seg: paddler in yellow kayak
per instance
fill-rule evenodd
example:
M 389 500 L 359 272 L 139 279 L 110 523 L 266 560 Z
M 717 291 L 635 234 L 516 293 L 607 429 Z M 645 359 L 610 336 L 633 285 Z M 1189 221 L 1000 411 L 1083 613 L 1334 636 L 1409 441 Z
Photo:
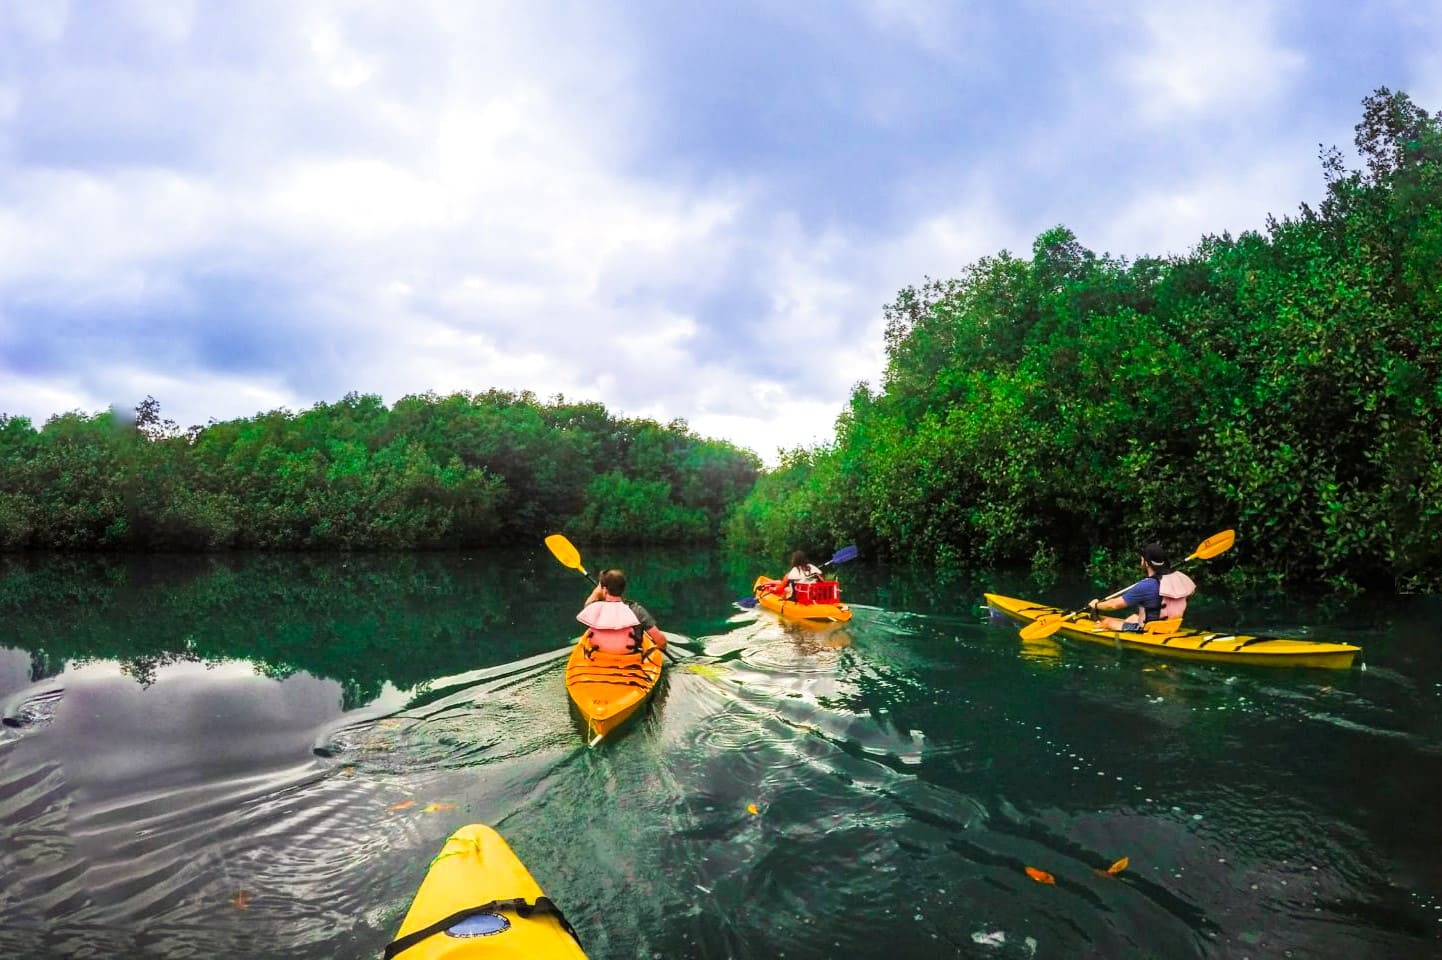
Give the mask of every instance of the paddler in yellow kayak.
M 1098 630 L 1129 632 L 1172 632 L 1180 627 L 1187 600 L 1195 591 L 1195 583 L 1183 573 L 1171 570 L 1168 552 L 1162 544 L 1153 542 L 1138 548 L 1139 561 L 1146 577 L 1108 598 L 1090 600 L 1087 607 L 1098 623 Z M 1124 619 L 1102 616 L 1102 612 L 1123 610 L 1135 606 L 1136 612 Z M 1149 631 L 1147 623 L 1156 623 Z
M 601 572 L 596 587 L 590 592 L 577 619 L 588 627 L 588 654 L 595 650 L 611 653 L 640 653 L 643 637 L 648 635 L 659 650 L 666 647 L 666 637 L 659 629 L 653 616 L 640 604 L 623 599 L 628 580 L 620 569 L 610 569 Z

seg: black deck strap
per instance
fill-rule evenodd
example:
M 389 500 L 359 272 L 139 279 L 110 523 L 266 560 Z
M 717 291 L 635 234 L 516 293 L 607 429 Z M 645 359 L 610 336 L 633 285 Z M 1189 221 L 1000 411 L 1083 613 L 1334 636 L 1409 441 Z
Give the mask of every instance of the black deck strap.
M 584 677 L 572 677 L 571 680 L 577 683 L 590 683 L 601 682 L 613 686 L 626 686 L 635 687 L 639 689 L 648 689 L 650 685 L 631 680 L 619 680 L 607 679 L 601 680 Z
M 386 946 L 383 960 L 389 960 L 418 943 L 470 917 L 484 913 L 494 913 L 504 910 L 512 910 L 522 918 L 528 918 L 536 913 L 553 915 L 564 930 L 579 944 L 579 937 L 556 905 L 547 897 L 541 896 L 532 904 L 521 898 L 494 900 L 482 905 L 465 908 L 427 926 L 397 939 Z
M 1255 637 L 1247 640 L 1237 645 L 1233 650 L 1237 650 L 1259 643 L 1270 642 L 1280 638 L 1267 636 Z
M 1230 635 L 1216 634 L 1200 642 L 1198 648 L 1203 648 L 1214 642 L 1223 641 L 1223 642 L 1237 639 L 1237 635 Z
M 573 679 L 584 677 L 593 678 L 601 678 L 615 682 L 624 682 L 632 680 L 646 680 L 651 675 L 644 671 L 632 669 L 619 670 L 601 667 L 593 667 L 589 669 L 576 669 L 567 672 L 567 677 Z

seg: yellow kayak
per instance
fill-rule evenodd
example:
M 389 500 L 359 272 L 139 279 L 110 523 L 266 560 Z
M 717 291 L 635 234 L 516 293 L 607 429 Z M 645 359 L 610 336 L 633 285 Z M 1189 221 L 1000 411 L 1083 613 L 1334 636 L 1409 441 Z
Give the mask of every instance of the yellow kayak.
M 1267 636 L 1249 636 L 1182 628 L 1170 633 L 1142 633 L 1099 630 L 1096 622 L 1085 614 L 1073 615 L 1057 631 L 1068 637 L 1136 649 L 1151 653 L 1188 659 L 1274 666 L 1300 666 L 1344 669 L 1350 667 L 1361 648 L 1350 644 L 1318 642 Z M 1066 614 L 1062 609 L 989 593 L 984 597 L 992 609 L 1022 624 L 1028 624 L 1043 616 Z
M 786 619 L 804 623 L 839 623 L 849 621 L 853 615 L 848 606 L 838 601 L 831 603 L 807 603 L 784 599 L 776 595 L 768 586 L 777 582 L 774 578 L 762 575 L 754 582 L 753 591 L 760 606 Z M 819 586 L 815 584 L 806 585 L 798 584 L 798 587 Z
M 453 833 L 429 867 L 393 942 L 385 950 L 384 957 L 408 960 L 478 960 L 482 958 L 575 958 L 586 959 L 573 930 L 502 837 L 487 825 L 471 824 Z
M 568 694 L 586 723 L 588 740 L 592 746 L 619 727 L 643 705 L 652 692 L 662 673 L 664 658 L 649 636 L 643 638 L 642 653 L 634 654 L 592 651 L 588 657 L 584 634 L 572 651 L 566 667 L 565 683 Z

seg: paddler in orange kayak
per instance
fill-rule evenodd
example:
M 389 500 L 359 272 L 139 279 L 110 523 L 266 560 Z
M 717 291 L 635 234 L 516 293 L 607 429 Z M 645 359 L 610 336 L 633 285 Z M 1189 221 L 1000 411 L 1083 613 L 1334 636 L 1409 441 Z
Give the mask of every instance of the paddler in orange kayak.
M 653 616 L 640 604 L 624 599 L 628 581 L 620 569 L 610 569 L 601 572 L 596 586 L 589 594 L 577 619 L 587 626 L 588 652 L 596 650 L 612 653 L 637 653 L 641 651 L 642 638 L 648 635 L 659 650 L 666 647 L 666 637 L 659 629 Z

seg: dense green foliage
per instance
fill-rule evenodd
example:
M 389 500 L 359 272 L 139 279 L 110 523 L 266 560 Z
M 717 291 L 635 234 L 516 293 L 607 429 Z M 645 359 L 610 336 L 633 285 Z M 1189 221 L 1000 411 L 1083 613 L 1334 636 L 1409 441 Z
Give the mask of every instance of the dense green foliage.
M 1129 261 L 1094 255 L 1061 226 L 1038 237 L 1029 260 L 1004 252 L 971 265 L 960 277 L 904 289 L 886 311 L 888 364 L 879 393 L 858 384 L 832 445 L 796 452 L 757 485 L 729 526 L 732 542 L 753 550 L 858 541 L 872 553 L 948 567 L 1098 561 L 1097 544 L 1121 551 L 1153 537 L 1184 549 L 1224 527 L 1237 527 L 1242 564 L 1282 580 L 1411 587 L 1442 583 L 1442 121 L 1383 87 L 1367 99 L 1355 140 L 1366 169 L 1349 172 L 1336 149 L 1323 153 L 1326 199 L 1256 233 L 1205 237 L 1187 256 Z
M 134 416 L 70 413 L 51 418 L 39 431 L 23 418 L 0 417 L 0 549 L 396 549 L 475 545 L 531 539 L 559 529 L 582 541 L 681 542 L 715 538 L 729 509 L 751 488 L 760 466 L 754 455 L 724 442 L 698 438 L 683 423 L 615 418 L 597 403 L 538 402 L 531 394 L 490 393 L 407 396 L 388 409 L 376 395 L 355 395 L 296 414 L 280 411 L 179 431 L 148 398 Z

